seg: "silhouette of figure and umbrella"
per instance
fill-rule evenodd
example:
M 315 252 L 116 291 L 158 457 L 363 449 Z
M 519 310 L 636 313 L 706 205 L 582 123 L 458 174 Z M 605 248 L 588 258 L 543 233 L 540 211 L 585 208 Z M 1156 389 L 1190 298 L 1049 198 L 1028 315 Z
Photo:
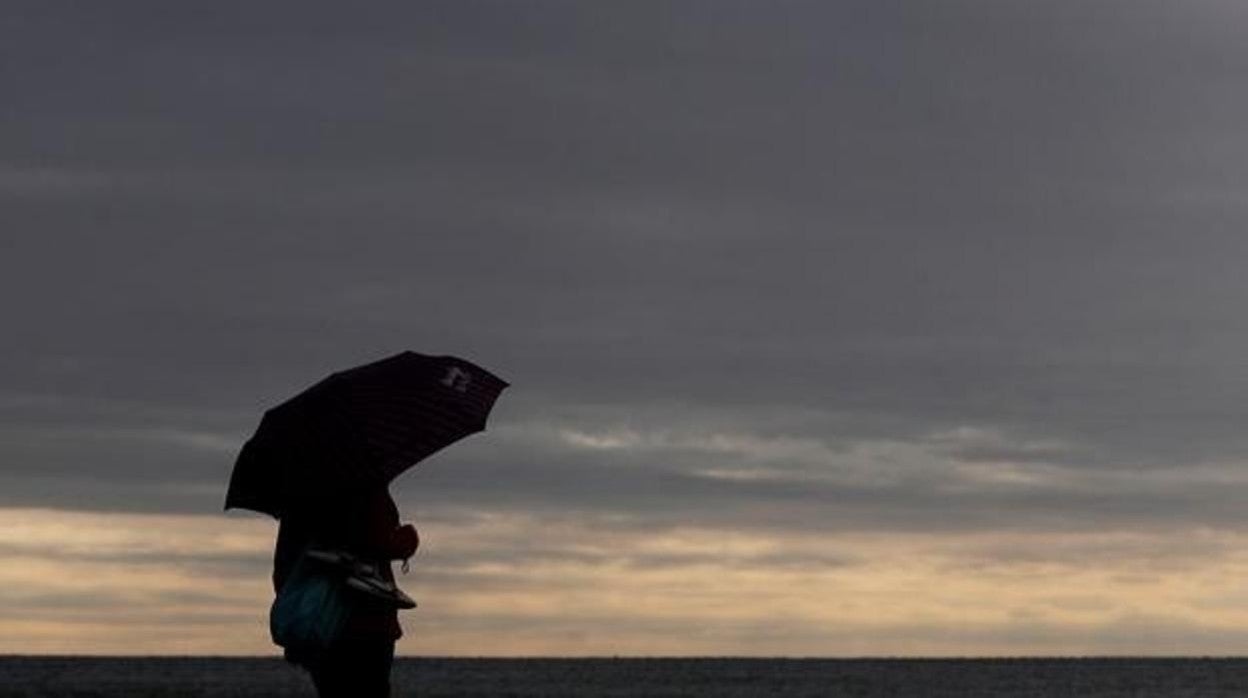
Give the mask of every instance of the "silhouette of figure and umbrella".
M 274 556 L 274 587 L 277 594 L 269 619 L 274 640 L 285 648 L 287 658 L 309 668 L 320 695 L 387 696 L 395 642 L 401 635 L 396 610 L 416 605 L 394 583 L 391 561 L 411 557 L 420 541 L 412 524 L 400 525 L 397 507 L 388 492 L 389 482 L 422 459 L 484 428 L 492 407 L 507 382 L 469 361 L 449 356 L 430 356 L 409 351 L 333 374 L 265 413 L 255 433 L 244 445 L 233 467 L 224 508 L 242 508 L 268 514 L 281 521 Z

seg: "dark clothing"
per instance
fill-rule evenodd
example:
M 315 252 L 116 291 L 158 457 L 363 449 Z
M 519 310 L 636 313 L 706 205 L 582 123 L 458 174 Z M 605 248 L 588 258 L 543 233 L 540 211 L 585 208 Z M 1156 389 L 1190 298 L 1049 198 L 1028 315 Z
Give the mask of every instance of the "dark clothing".
M 402 548 L 398 540 L 400 521 L 397 506 L 384 487 L 370 492 L 353 496 L 339 495 L 331 501 L 309 501 L 297 507 L 290 507 L 281 520 L 275 548 L 273 580 L 275 591 L 280 589 L 298 557 L 309 543 L 350 552 L 377 564 L 381 576 L 388 581 L 395 581 L 390 561 L 411 553 Z M 402 634 L 397 617 L 396 607 L 360 596 L 359 602 L 354 606 L 343 631 L 342 640 L 346 643 L 383 640 L 393 644 Z
M 395 644 L 392 640 L 373 639 L 351 641 L 333 649 L 327 657 L 310 669 L 314 684 L 320 698 L 388 698 L 390 694 L 390 676 L 394 655 Z

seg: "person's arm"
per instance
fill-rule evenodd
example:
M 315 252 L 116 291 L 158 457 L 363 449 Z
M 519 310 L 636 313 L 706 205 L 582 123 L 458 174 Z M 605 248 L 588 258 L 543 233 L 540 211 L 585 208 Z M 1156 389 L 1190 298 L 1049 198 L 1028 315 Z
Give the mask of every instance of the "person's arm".
M 411 557 L 419 547 L 420 539 L 417 531 L 413 525 L 409 523 L 401 526 L 395 530 L 392 538 L 390 551 L 391 559 L 406 559 Z
M 356 500 L 351 507 L 352 515 L 346 520 L 345 543 L 350 549 L 363 555 L 383 560 L 405 559 L 411 556 L 419 546 L 419 536 L 411 524 L 400 526 L 398 508 L 385 489 L 368 494 Z

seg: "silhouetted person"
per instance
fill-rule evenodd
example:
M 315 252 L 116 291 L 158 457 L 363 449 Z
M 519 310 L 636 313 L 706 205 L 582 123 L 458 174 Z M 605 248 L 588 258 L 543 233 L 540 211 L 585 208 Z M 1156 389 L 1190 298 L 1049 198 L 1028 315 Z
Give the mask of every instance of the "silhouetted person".
M 409 524 L 401 526 L 398 509 L 385 486 L 353 495 L 340 493 L 306 501 L 283 513 L 275 547 L 273 581 L 275 590 L 280 590 L 295 563 L 309 545 L 323 549 L 346 551 L 374 568 L 377 581 L 393 586 L 394 578 L 390 561 L 409 558 L 419 546 L 417 531 Z M 325 656 L 313 660 L 286 652 L 286 659 L 308 668 L 319 695 L 324 697 L 380 698 L 390 696 L 390 676 L 396 641 L 403 635 L 397 617 L 398 606 L 380 597 L 358 592 L 352 594 L 352 609 L 341 634 Z

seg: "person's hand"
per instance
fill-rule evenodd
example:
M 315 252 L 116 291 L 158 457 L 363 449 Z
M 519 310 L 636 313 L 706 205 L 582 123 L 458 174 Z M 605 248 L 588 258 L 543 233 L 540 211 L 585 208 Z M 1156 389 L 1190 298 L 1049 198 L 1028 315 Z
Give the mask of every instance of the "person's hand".
M 420 539 L 415 527 L 411 523 L 403 525 L 396 529 L 393 538 L 394 559 L 405 559 L 411 557 L 419 547 Z

